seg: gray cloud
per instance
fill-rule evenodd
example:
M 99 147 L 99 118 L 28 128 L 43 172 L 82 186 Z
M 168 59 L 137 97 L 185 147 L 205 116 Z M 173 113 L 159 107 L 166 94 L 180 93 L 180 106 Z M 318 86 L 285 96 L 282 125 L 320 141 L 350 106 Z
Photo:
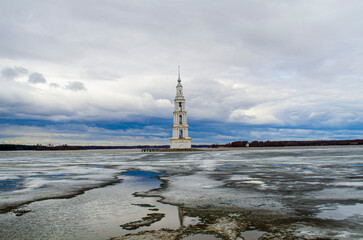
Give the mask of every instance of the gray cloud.
M 51 83 L 50 82 L 49 87 L 56 88 L 60 88 L 60 85 L 56 83 Z
M 28 78 L 28 83 L 36 84 L 39 83 L 46 83 L 47 81 L 43 75 L 39 73 L 35 72 L 34 72 L 30 74 Z
M 102 144 L 106 143 L 110 145 L 125 145 L 125 143 L 136 145 L 141 143 L 144 144 L 162 144 L 169 139 L 170 136 L 159 132 L 164 129 L 145 127 L 139 129 L 119 130 L 113 130 L 97 127 L 91 127 L 84 124 L 58 124 L 43 126 L 27 126 L 7 124 L 0 124 L 0 143 L 34 144 L 40 143 L 43 144 L 47 144 L 51 143 L 56 145 L 65 144 L 79 145 Z
M 75 92 L 80 91 L 86 91 L 87 89 L 84 84 L 84 83 L 77 81 L 73 81 L 75 82 L 69 82 L 65 87 L 65 89 L 70 90 Z
M 45 85 L 37 84 L 24 86 L 19 83 L 8 84 L 7 90 L 0 94 L 2 109 L 6 109 L 7 113 L 29 118 L 45 116 L 50 119 L 86 119 L 99 116 L 111 119 L 119 119 L 137 115 L 170 117 L 176 82 L 176 65 L 182 64 L 182 82 L 185 88 L 189 118 L 204 121 L 215 121 L 253 125 L 305 128 L 342 128 L 363 125 L 362 85 L 363 67 L 363 33 L 361 29 L 363 2 L 355 1 L 323 0 L 318 2 L 282 0 L 272 1 L 233 0 L 229 1 L 147 1 L 75 1 L 56 4 L 49 2 L 30 2 L 23 0 L 3 2 L 0 12 L 0 55 L 1 79 L 14 79 L 29 73 L 16 68 L 6 68 L 5 66 L 29 66 L 45 75 L 55 83 L 49 84 L 49 89 L 44 90 Z M 87 86 L 87 99 L 73 95 L 67 108 L 57 99 L 65 99 L 69 91 L 85 91 Z
M 28 74 L 28 70 L 26 68 L 14 66 L 14 67 L 3 68 L 1 71 L 1 78 L 4 79 L 9 80 L 13 80 L 18 77 L 23 75 Z

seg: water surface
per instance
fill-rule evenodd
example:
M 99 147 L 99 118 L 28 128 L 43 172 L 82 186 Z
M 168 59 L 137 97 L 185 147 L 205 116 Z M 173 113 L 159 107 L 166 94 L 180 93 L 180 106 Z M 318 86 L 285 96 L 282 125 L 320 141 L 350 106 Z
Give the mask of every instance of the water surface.
M 297 148 L 251 149 L 232 151 L 222 151 L 163 153 L 133 153 L 116 150 L 65 151 L 55 152 L 0 152 L 0 212 L 0 239 L 22 239 L 26 238 L 39 239 L 49 238 L 56 239 L 104 239 L 123 235 L 129 231 L 120 228 L 121 224 L 141 219 L 151 210 L 131 204 L 135 203 L 155 205 L 160 211 L 169 213 L 161 221 L 133 231 L 167 228 L 179 228 L 181 223 L 190 224 L 197 220 L 183 216 L 185 220 L 179 216 L 181 211 L 175 206 L 158 203 L 159 198 L 135 197 L 133 192 L 141 192 L 160 187 L 161 181 L 155 178 L 157 175 L 168 182 L 167 187 L 156 192 L 164 197 L 165 201 L 190 207 L 217 206 L 240 207 L 246 209 L 263 209 L 296 216 L 316 218 L 322 221 L 341 221 L 341 228 L 320 230 L 331 236 L 342 234 L 348 238 L 363 236 L 361 228 L 362 224 L 363 184 L 363 147 L 324 147 L 320 148 Z M 300 230 L 307 236 L 312 236 L 311 226 L 302 226 Z M 11 210 L 23 209 L 32 211 L 17 217 Z

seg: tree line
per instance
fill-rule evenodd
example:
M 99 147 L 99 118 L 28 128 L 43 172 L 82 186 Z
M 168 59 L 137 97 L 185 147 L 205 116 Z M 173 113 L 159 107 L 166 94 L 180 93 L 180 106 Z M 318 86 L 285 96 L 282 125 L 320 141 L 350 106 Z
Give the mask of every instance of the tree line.
M 279 147 L 300 146 L 322 146 L 343 145 L 363 145 L 363 139 L 355 139 L 353 140 L 315 140 L 293 141 L 268 141 L 270 140 L 264 141 L 254 141 L 250 142 L 246 141 L 236 141 L 225 144 L 215 144 L 211 145 L 212 148 L 225 147 Z

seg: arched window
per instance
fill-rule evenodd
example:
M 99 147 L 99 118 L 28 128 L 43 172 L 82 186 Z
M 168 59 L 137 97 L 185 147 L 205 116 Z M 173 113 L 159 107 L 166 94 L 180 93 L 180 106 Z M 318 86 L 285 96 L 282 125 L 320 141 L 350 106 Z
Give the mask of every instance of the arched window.
M 181 129 L 179 132 L 179 138 L 183 138 L 183 131 Z
M 182 115 L 179 115 L 179 124 L 182 124 Z
M 179 111 L 182 111 L 182 103 L 179 103 Z

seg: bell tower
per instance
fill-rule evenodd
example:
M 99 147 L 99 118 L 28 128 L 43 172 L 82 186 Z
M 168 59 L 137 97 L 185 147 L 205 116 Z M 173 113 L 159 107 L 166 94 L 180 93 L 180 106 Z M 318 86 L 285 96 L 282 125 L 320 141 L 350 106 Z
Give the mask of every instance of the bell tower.
M 176 96 L 174 100 L 175 107 L 174 108 L 173 116 L 172 137 L 170 140 L 170 148 L 175 149 L 177 148 L 182 149 L 191 148 L 191 139 L 188 135 L 187 113 L 185 107 L 185 100 L 183 94 L 183 87 L 181 83 L 180 72 L 180 66 L 178 66 L 178 79 L 177 81 L 178 83 L 176 87 Z

